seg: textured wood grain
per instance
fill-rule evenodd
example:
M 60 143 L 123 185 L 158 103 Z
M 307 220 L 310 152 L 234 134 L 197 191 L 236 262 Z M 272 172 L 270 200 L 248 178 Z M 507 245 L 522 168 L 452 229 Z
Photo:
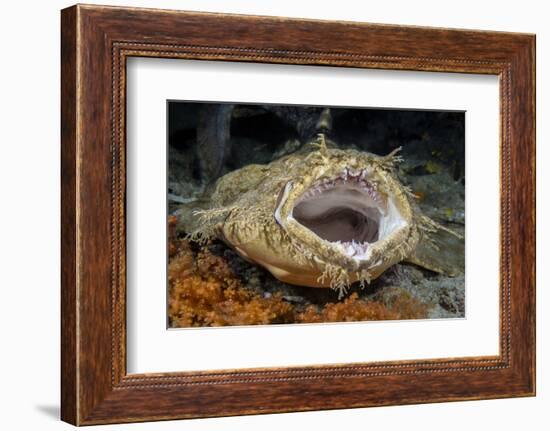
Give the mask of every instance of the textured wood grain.
M 535 386 L 535 303 L 534 62 L 535 39 L 533 35 L 259 17 L 91 6 L 76 6 L 62 11 L 62 401 L 62 418 L 73 425 L 370 406 L 533 395 Z M 214 60 L 494 74 L 501 78 L 501 211 L 500 354 L 496 357 L 441 358 L 431 360 L 282 368 L 126 375 L 125 359 L 125 134 L 126 60 L 130 56 L 138 56 Z
M 76 264 L 76 215 L 77 211 L 76 200 L 76 67 L 77 60 L 76 39 L 77 30 L 76 23 L 76 9 L 72 8 L 62 13 L 61 30 L 61 138 L 62 142 L 61 153 L 61 247 L 62 262 L 61 273 L 62 288 L 61 293 L 61 312 L 62 316 L 61 335 L 61 417 L 66 421 L 73 423 L 77 422 L 78 399 L 77 390 L 77 376 L 78 372 L 77 355 L 77 303 L 76 294 L 77 284 L 76 275 L 77 271 Z

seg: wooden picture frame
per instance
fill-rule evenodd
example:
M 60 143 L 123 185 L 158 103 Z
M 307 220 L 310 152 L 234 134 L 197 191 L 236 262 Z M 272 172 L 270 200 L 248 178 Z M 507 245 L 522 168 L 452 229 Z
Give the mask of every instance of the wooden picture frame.
M 62 235 L 61 416 L 64 421 L 77 425 L 282 412 L 526 396 L 535 395 L 535 35 L 414 27 L 110 7 L 77 5 L 62 11 L 61 41 L 62 173 Z M 125 270 L 125 64 L 130 56 L 334 66 L 399 70 L 455 72 L 499 75 L 500 81 L 501 216 L 500 225 L 500 355 L 492 357 L 467 357 L 375 363 L 149 374 L 126 374 Z

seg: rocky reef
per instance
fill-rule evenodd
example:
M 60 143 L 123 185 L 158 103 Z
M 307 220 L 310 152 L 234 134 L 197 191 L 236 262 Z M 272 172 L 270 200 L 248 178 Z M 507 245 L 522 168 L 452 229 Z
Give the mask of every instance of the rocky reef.
M 286 285 L 274 279 L 268 272 L 257 266 L 248 264 L 218 241 L 202 246 L 174 236 L 175 218 L 170 218 L 171 233 L 169 243 L 170 261 L 168 269 L 169 291 L 169 325 L 174 328 L 189 327 L 267 324 L 341 322 L 427 318 L 429 314 L 430 306 L 413 297 L 406 289 L 391 288 L 384 297 L 359 297 L 359 291 L 355 291 L 342 301 L 338 301 L 333 291 L 323 289 L 326 297 L 321 298 L 309 289 Z M 295 289 L 304 291 L 296 293 Z
M 355 283 L 344 298 L 339 301 L 337 292 L 327 288 L 313 288 L 290 285 L 277 280 L 268 271 L 243 259 L 223 242 L 214 240 L 202 245 L 186 239 L 184 234 L 175 230 L 176 217 L 169 216 L 169 298 L 168 311 L 170 327 L 308 323 L 437 318 L 459 318 L 465 316 L 464 273 L 452 278 L 410 264 L 398 263 L 364 288 Z M 399 179 L 413 191 L 424 214 L 458 233 L 464 233 L 465 208 L 464 167 L 464 113 L 443 112 L 343 109 L 334 114 L 333 138 L 344 147 L 385 154 L 402 145 L 403 162 L 398 169 Z M 258 106 L 241 106 L 233 115 L 231 126 L 231 153 L 222 166 L 222 174 L 252 163 L 267 163 L 300 147 L 299 136 L 273 112 Z M 181 203 L 200 198 L 205 187 L 197 157 L 196 133 L 198 104 L 177 103 L 169 109 L 169 214 L 178 214 Z

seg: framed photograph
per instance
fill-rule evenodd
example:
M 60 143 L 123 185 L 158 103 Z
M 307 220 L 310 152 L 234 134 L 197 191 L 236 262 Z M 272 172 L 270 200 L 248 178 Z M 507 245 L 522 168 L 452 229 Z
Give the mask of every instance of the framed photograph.
M 62 420 L 81 425 L 527 396 L 535 395 L 535 35 L 82 5 L 63 9 L 61 33 L 62 69 Z

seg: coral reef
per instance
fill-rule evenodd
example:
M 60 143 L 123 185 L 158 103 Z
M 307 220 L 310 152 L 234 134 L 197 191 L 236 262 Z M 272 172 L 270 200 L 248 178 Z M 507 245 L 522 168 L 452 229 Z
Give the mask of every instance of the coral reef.
M 352 293 L 348 298 L 341 302 L 335 303 L 329 303 L 320 309 L 312 305 L 308 306 L 305 311 L 297 315 L 297 322 L 308 323 L 335 322 L 346 322 L 376 320 L 396 320 L 426 318 L 429 307 L 415 299 L 407 291 L 399 291 L 392 302 L 387 305 L 381 302 L 375 301 L 366 301 L 359 298 L 357 292 Z
M 263 324 L 270 323 L 308 323 L 342 321 L 420 318 L 461 318 L 465 316 L 465 280 L 463 271 L 456 277 L 449 277 L 406 263 L 397 263 L 363 288 L 354 283 L 342 301 L 333 290 L 295 286 L 281 282 L 260 266 L 248 262 L 220 240 L 201 245 L 175 236 L 175 216 L 169 220 L 170 233 L 169 252 L 169 322 L 172 327 Z M 342 108 L 332 110 L 334 122 L 331 135 L 341 148 L 350 148 L 382 155 L 402 146 L 403 163 L 398 166 L 398 179 L 411 190 L 422 213 L 446 227 L 464 235 L 465 228 L 464 113 L 454 112 L 410 111 Z M 269 107 L 241 105 L 231 123 L 230 152 L 219 175 L 223 175 L 251 164 L 265 164 L 300 149 L 300 136 Z M 168 187 L 169 213 L 181 218 L 183 204 L 200 199 L 209 184 L 201 169 L 200 153 L 197 149 L 198 103 L 169 103 L 169 152 Z M 454 250 L 449 245 L 439 249 L 451 257 Z
M 348 322 L 357 321 L 426 318 L 430 307 L 416 299 L 405 290 L 397 289 L 392 300 L 385 302 L 360 298 L 356 291 L 342 301 L 333 302 L 333 298 L 324 303 L 315 304 L 308 301 L 299 301 L 281 291 L 259 293 L 256 288 L 237 276 L 225 258 L 215 253 L 220 244 L 199 245 L 174 236 L 174 229 L 170 228 L 169 244 L 170 258 L 168 269 L 169 295 L 168 311 L 170 328 L 193 327 L 296 323 Z M 173 227 L 174 221 L 169 219 L 169 226 Z
M 206 248 L 197 252 L 193 251 L 190 243 L 184 240 L 173 240 L 169 242 L 171 250 L 177 242 L 177 252 L 172 255 L 168 269 L 169 295 L 169 319 L 171 327 L 210 326 L 244 325 L 278 323 L 290 323 L 293 319 L 292 305 L 283 301 L 280 297 L 262 298 L 257 293 L 245 289 L 240 281 L 222 258 L 213 254 Z

